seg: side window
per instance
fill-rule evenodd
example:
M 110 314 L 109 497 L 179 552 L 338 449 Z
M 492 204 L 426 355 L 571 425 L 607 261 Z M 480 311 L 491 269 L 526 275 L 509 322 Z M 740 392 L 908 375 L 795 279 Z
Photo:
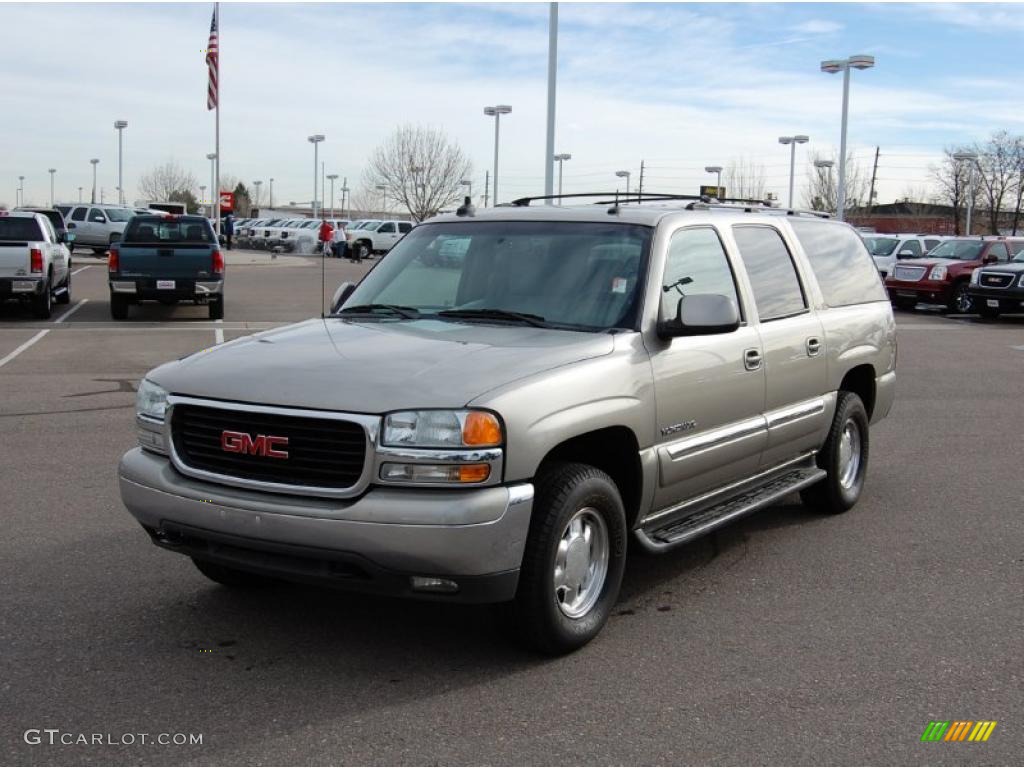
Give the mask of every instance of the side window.
M 95 223 L 106 223 L 106 219 L 101 210 L 93 208 L 89 210 L 89 221 Z
M 661 320 L 670 320 L 676 317 L 679 299 L 684 295 L 703 294 L 717 294 L 729 297 L 740 307 L 734 277 L 723 246 L 716 231 L 709 227 L 697 227 L 682 230 L 674 234 L 670 243 L 662 282 L 663 294 L 661 305 Z
M 396 230 L 395 224 L 390 222 L 384 224 L 378 229 L 378 233 L 394 233 Z
M 57 238 L 56 233 L 51 223 L 47 217 L 43 217 L 43 226 L 44 232 L 50 243 L 57 243 Z
M 778 230 L 767 226 L 744 226 L 733 226 L 734 236 L 753 288 L 755 301 L 760 319 L 766 321 L 799 314 L 807 309 L 807 303 L 792 258 Z
M 87 209 L 82 207 L 77 207 L 79 208 L 75 208 L 71 216 L 71 221 L 81 222 L 85 221 Z
M 1009 256 L 1007 248 L 1005 244 L 1000 242 L 993 244 L 988 253 L 988 256 L 995 256 L 999 262 L 1005 262 L 1009 260 Z
M 934 239 L 925 239 L 924 244 L 926 251 L 929 251 L 936 247 L 941 241 Z
M 913 258 L 921 257 L 922 253 L 921 245 L 917 239 L 909 239 L 902 244 L 899 249 L 900 252 L 909 251 L 913 254 Z
M 799 220 L 789 222 L 808 259 L 827 305 L 831 307 L 838 307 L 869 302 L 886 300 L 886 294 L 875 266 L 863 242 L 849 226 L 838 222 Z
M 410 232 L 412 228 L 411 223 L 405 222 L 399 222 L 398 225 L 399 232 L 404 234 Z

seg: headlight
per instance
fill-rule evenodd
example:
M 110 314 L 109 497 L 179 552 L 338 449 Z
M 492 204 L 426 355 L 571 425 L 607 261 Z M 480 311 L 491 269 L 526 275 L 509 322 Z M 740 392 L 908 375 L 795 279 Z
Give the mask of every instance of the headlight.
M 382 445 L 397 447 L 434 448 L 495 447 L 503 443 L 503 430 L 498 418 L 493 414 L 485 411 L 467 410 L 452 411 L 444 410 L 399 411 L 385 416 Z
M 942 266 L 934 266 L 929 275 L 929 280 L 945 280 L 947 276 L 947 271 L 946 267 Z
M 1019 282 L 1019 286 L 1023 288 L 1024 288 L 1024 276 L 1023 274 Z
M 136 410 L 139 415 L 159 420 L 163 420 L 166 412 L 168 395 L 167 391 L 147 379 L 143 379 L 140 383 L 137 393 L 136 402 Z
M 975 285 L 979 284 L 980 278 L 980 270 L 974 270 L 972 273 L 969 281 L 971 285 Z

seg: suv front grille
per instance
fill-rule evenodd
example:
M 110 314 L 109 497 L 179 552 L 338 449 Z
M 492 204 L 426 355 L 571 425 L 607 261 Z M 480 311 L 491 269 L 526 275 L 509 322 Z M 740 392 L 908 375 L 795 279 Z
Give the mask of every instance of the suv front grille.
M 1009 288 L 1015 278 L 1015 274 L 982 272 L 979 279 L 979 284 L 984 287 L 999 288 Z
M 361 477 L 366 459 L 366 433 L 361 425 L 352 421 L 217 408 L 178 403 L 172 410 L 171 428 L 175 451 L 179 459 L 186 467 L 241 479 L 303 487 L 342 489 L 354 486 Z
M 927 270 L 927 267 L 907 266 L 895 266 L 893 273 L 893 277 L 898 280 L 915 281 L 921 280 Z

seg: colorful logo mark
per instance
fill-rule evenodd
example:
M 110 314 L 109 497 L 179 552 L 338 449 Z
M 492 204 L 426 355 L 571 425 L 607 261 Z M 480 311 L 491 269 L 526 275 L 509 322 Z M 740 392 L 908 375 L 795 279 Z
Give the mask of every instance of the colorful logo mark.
M 988 740 L 997 725 L 997 721 L 931 721 L 925 729 L 920 740 L 924 742 L 951 741 L 961 742 L 965 741 L 976 742 L 984 742 Z

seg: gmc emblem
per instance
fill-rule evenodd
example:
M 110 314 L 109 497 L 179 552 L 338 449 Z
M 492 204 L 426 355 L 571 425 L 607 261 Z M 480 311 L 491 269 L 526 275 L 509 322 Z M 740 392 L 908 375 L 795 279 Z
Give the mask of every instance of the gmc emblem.
M 221 449 L 226 452 L 253 455 L 278 459 L 287 459 L 289 455 L 288 451 L 280 449 L 287 447 L 290 439 L 282 436 L 258 435 L 254 437 L 247 433 L 224 430 L 221 436 Z

